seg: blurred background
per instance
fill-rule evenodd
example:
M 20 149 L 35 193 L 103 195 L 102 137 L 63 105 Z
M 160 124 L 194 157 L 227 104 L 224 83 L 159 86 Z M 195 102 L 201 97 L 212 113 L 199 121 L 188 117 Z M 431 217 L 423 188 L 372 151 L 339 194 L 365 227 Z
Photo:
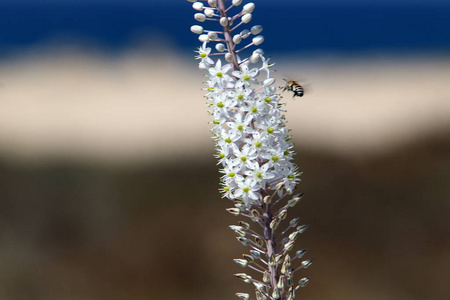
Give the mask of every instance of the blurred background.
M 219 173 L 214 158 L 202 83 L 204 79 L 193 58 L 200 43 L 190 31 L 194 12 L 188 1 L 118 0 L 0 0 L 0 269 L 0 299 L 9 300 L 236 299 L 234 293 L 249 288 L 231 275 L 243 270 L 231 261 L 244 253 L 228 226 L 238 221 L 223 210 L 231 205 L 218 194 Z M 450 202 L 450 6 L 447 1 L 370 0 L 274 1 L 257 0 L 252 24 L 264 25 L 264 51 L 276 64 L 278 85 L 286 78 L 308 82 L 304 98 L 293 100 L 286 94 L 288 124 L 296 141 L 297 161 L 304 174 L 299 190 L 305 192 L 304 200 L 290 214 L 311 225 L 296 247 L 308 249 L 314 265 L 300 274 L 311 278 L 310 285 L 297 294 L 299 299 L 366 300 L 450 300 L 450 223 L 448 219 Z

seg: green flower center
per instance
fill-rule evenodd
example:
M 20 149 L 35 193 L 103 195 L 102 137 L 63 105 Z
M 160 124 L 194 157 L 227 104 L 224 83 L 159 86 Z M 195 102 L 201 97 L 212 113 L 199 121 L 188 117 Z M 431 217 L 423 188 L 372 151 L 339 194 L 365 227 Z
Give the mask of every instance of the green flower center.
M 237 99 L 242 100 L 244 98 L 242 94 L 239 94 L 237 97 Z
M 250 189 L 248 187 L 244 187 L 246 188 L 243 188 L 243 191 L 246 193 L 248 193 Z
M 223 73 L 222 72 L 218 72 L 217 71 L 216 76 L 221 78 L 223 75 Z
M 201 53 L 200 56 L 201 58 L 205 58 L 207 56 L 206 53 Z
M 257 172 L 256 175 L 256 177 L 261 178 L 262 176 L 263 175 L 259 172 Z
M 288 175 L 287 178 L 291 180 L 296 178 L 295 177 L 294 175 L 293 175 Z
M 234 177 L 235 175 L 235 173 L 233 172 L 231 172 L 227 175 L 230 177 Z
M 289 149 L 288 151 L 287 149 L 285 152 L 284 150 L 284 155 L 289 155 L 290 153 Z
M 271 102 L 271 98 L 269 97 L 267 97 L 263 100 L 266 100 L 264 101 L 268 103 Z
M 209 86 L 208 91 L 214 91 L 214 87 L 210 87 Z
M 222 102 L 218 102 L 220 103 L 217 103 L 217 107 L 221 108 L 225 106 L 224 105 Z
M 255 144 L 256 147 L 259 147 L 263 144 L 259 141 L 257 141 Z
M 251 113 L 256 113 L 258 111 L 256 107 L 253 107 L 251 111 L 253 112 Z
M 279 157 L 277 156 L 273 156 L 272 159 L 274 162 L 278 161 Z
M 246 75 L 242 78 L 247 81 L 251 78 L 247 75 Z
M 269 133 L 273 133 L 274 129 L 272 128 L 268 128 L 267 131 Z
M 238 125 L 237 128 L 237 129 L 241 131 L 242 129 L 243 131 L 243 126 L 242 125 Z
M 221 153 L 219 155 L 220 158 L 224 158 L 225 156 L 225 154 Z
M 245 162 L 247 159 L 244 155 L 242 158 L 241 156 L 241 161 Z
M 230 143 L 233 141 L 229 138 L 226 138 L 225 141 L 226 143 Z

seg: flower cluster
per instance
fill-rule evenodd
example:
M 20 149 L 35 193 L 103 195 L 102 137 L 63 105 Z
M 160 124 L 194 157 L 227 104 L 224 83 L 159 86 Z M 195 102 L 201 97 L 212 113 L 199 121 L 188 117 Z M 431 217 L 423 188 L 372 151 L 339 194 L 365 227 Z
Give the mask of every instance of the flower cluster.
M 199 35 L 202 46 L 198 49 L 196 58 L 199 62 L 199 68 L 207 72 L 206 97 L 213 124 L 212 132 L 216 147 L 218 161 L 221 166 L 221 191 L 223 196 L 233 201 L 236 207 L 228 209 L 231 214 L 246 216 L 263 227 L 263 234 L 259 234 L 250 228 L 249 224 L 244 222 L 230 227 L 238 234 L 238 241 L 252 248 L 249 254 L 244 254 L 244 259 L 235 259 L 236 263 L 250 268 L 263 274 L 263 280 L 259 281 L 244 273 L 234 274 L 239 278 L 255 285 L 257 300 L 274 299 L 293 299 L 298 288 L 306 285 L 309 279 L 303 277 L 295 287 L 292 276 L 297 269 L 290 268 L 292 260 L 302 257 L 306 250 L 299 251 L 292 257 L 287 253 L 293 249 L 294 242 L 299 234 L 306 230 L 307 225 L 298 226 L 298 218 L 293 219 L 285 230 L 278 236 L 275 232 L 281 221 L 287 217 L 287 209 L 298 203 L 302 194 L 296 195 L 275 212 L 275 205 L 292 193 L 300 181 L 298 168 L 293 162 L 294 153 L 292 139 L 286 126 L 281 96 L 277 92 L 272 75 L 272 64 L 265 57 L 262 49 L 253 50 L 248 58 L 241 59 L 240 54 L 252 46 L 260 45 L 265 39 L 260 35 L 263 26 L 257 25 L 233 35 L 239 27 L 250 22 L 255 5 L 251 3 L 246 4 L 236 15 L 229 17 L 228 12 L 233 8 L 241 5 L 242 0 L 233 0 L 230 7 L 225 7 L 225 0 L 208 0 L 207 8 L 202 1 L 190 1 L 198 12 L 193 16 L 198 22 L 215 21 L 220 24 L 221 30 L 206 30 L 200 25 L 191 26 L 191 31 Z M 302 261 L 300 268 L 306 268 L 311 264 L 312 260 Z M 251 299 L 247 293 L 237 293 L 239 297 L 245 300 Z M 248 44 L 237 49 L 248 37 L 253 37 Z M 221 55 L 224 59 L 212 59 Z M 215 43 L 213 52 L 210 43 Z

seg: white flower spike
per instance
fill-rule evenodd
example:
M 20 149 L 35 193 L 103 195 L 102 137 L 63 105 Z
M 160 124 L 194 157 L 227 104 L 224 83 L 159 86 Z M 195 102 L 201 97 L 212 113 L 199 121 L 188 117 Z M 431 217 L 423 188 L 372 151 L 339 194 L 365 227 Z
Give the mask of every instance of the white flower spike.
M 190 28 L 197 35 L 202 43 L 195 58 L 199 61 L 199 68 L 206 71 L 208 77 L 205 87 L 207 103 L 213 126 L 211 130 L 220 167 L 222 196 L 233 201 L 234 207 L 226 210 L 231 214 L 248 218 L 259 225 L 251 229 L 249 223 L 241 222 L 239 226 L 230 226 L 237 235 L 237 240 L 243 245 L 251 248 L 250 253 L 234 261 L 241 266 L 250 268 L 262 274 L 261 279 L 256 279 L 242 272 L 234 275 L 256 287 L 256 299 L 294 299 L 295 291 L 309 282 L 308 278 L 302 278 L 295 288 L 294 274 L 297 270 L 309 268 L 313 260 L 303 260 L 297 269 L 291 267 L 291 258 L 288 254 L 294 247 L 294 243 L 306 229 L 307 225 L 297 226 L 299 218 L 286 221 L 288 209 L 295 206 L 301 198 L 301 194 L 290 196 L 298 185 L 300 173 L 293 161 L 294 156 L 292 139 L 286 126 L 282 100 L 274 84 L 275 80 L 272 75 L 274 64 L 264 57 L 263 49 L 250 49 L 264 42 L 261 25 L 255 25 L 236 32 L 238 26 L 249 26 L 255 7 L 255 3 L 246 3 L 241 10 L 235 7 L 242 4 L 242 0 L 234 0 L 226 6 L 226 0 L 207 0 L 209 7 L 204 7 L 202 2 L 189 0 L 195 10 L 203 12 L 194 14 L 195 20 L 202 22 L 216 20 L 223 28 L 208 30 L 196 24 Z M 292 260 L 301 258 L 307 250 L 296 251 Z M 253 299 L 249 294 L 237 293 L 238 297 L 245 300 Z M 243 43 L 248 36 L 253 36 L 252 42 Z M 241 19 L 240 23 L 233 27 L 232 22 Z M 214 47 L 206 47 L 210 43 L 214 43 Z M 263 227 L 259 233 L 257 227 Z M 235 10 L 235 15 L 228 15 Z M 245 58 L 245 51 L 249 52 Z M 283 226 L 283 222 L 289 223 Z

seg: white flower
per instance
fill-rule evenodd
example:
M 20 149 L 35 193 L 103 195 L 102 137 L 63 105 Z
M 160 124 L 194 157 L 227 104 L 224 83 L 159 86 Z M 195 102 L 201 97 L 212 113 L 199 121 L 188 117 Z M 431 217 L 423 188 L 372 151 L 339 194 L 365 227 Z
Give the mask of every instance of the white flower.
M 211 76 L 211 80 L 214 82 L 220 82 L 224 80 L 228 81 L 232 80 L 230 76 L 226 73 L 232 68 L 231 64 L 227 64 L 223 66 L 222 67 L 222 63 L 220 59 L 218 59 L 215 66 L 208 69 L 209 72 Z
M 249 69 L 247 64 L 243 64 L 240 71 L 233 71 L 232 73 L 235 77 L 239 78 L 236 84 L 236 87 L 245 86 L 249 86 L 254 83 L 256 83 L 256 77 L 259 73 L 259 71 L 256 67 L 250 70 Z
M 257 181 L 250 177 L 248 177 L 243 181 L 237 182 L 238 187 L 235 193 L 235 197 L 238 198 L 242 199 L 247 205 L 249 205 L 253 202 L 257 201 L 260 199 L 260 195 L 259 191 L 261 187 Z

